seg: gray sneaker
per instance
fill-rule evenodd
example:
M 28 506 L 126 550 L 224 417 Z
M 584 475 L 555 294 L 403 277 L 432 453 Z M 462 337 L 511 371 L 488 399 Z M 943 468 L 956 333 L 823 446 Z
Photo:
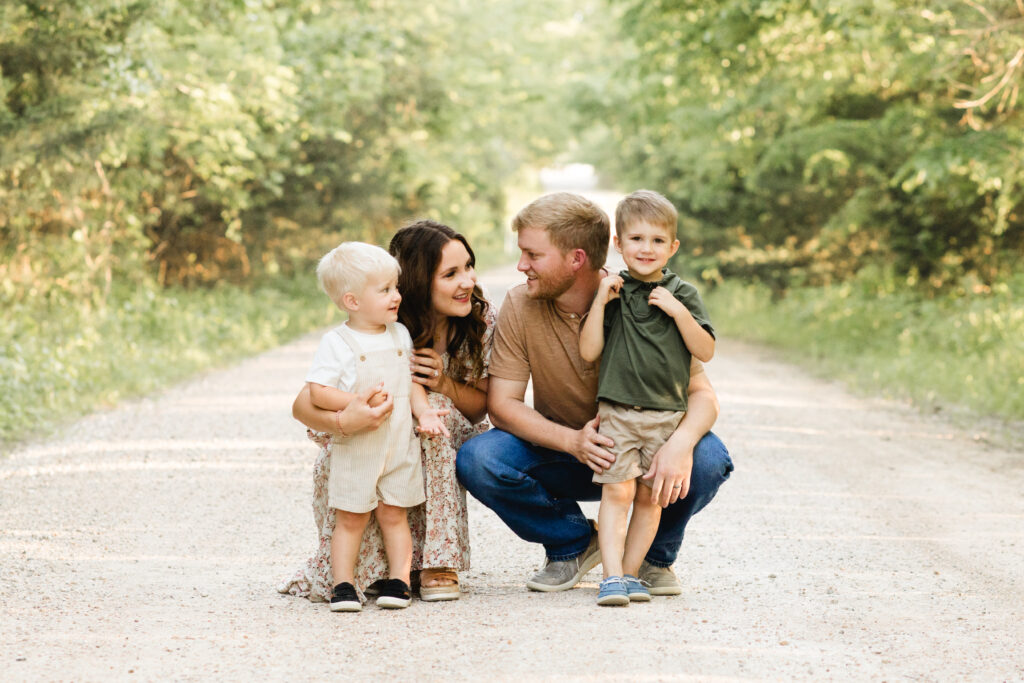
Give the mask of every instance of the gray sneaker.
M 645 560 L 642 564 L 639 571 L 639 579 L 649 585 L 648 589 L 651 595 L 661 596 L 670 595 L 677 595 L 681 594 L 682 590 L 681 584 L 671 568 L 667 567 L 663 568 L 651 565 Z
M 547 559 L 543 568 L 526 582 L 528 588 L 535 591 L 554 592 L 567 590 L 577 585 L 583 576 L 599 564 L 601 559 L 596 528 L 593 528 L 590 543 L 581 555 L 568 560 L 555 561 Z

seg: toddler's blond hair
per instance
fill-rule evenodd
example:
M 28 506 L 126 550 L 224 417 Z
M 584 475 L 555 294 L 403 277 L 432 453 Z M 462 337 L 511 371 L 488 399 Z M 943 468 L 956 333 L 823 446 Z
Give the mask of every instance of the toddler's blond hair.
M 400 273 L 400 266 L 397 260 L 385 250 L 377 246 L 360 242 L 344 242 L 323 256 L 319 262 L 316 271 L 321 288 L 336 304 L 341 305 L 342 298 L 347 292 L 358 293 L 362 291 L 371 277 L 379 275 L 396 276 Z

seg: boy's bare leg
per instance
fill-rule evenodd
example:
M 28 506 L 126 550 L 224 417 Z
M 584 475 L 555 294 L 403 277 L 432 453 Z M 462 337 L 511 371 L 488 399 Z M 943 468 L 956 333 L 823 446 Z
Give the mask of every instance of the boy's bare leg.
M 355 586 L 354 572 L 363 533 L 371 513 L 354 513 L 335 509 L 335 528 L 331 541 L 331 569 L 334 586 L 346 581 Z
M 638 577 L 640 567 L 655 537 L 660 520 L 662 508 L 651 499 L 651 489 L 642 483 L 637 485 L 633 502 L 633 509 L 626 536 L 622 562 L 624 573 Z
M 602 494 L 598 518 L 598 533 L 604 579 L 613 576 L 623 576 L 623 553 L 627 530 L 627 519 L 630 506 L 634 498 L 636 484 L 634 480 L 623 482 L 602 484 Z
M 407 509 L 379 503 L 375 513 L 381 530 L 389 567 L 389 578 L 397 578 L 409 585 L 412 550 L 412 540 L 407 518 Z

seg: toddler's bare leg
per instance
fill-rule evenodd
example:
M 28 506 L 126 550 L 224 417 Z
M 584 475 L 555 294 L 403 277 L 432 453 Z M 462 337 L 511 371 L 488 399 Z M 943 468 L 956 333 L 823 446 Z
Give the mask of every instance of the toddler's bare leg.
M 659 524 L 662 508 L 656 503 L 651 500 L 651 489 L 643 484 L 637 484 L 633 504 L 633 511 L 630 520 L 626 537 L 622 563 L 625 573 L 638 577 L 639 568 L 655 537 Z
M 363 533 L 371 513 L 354 513 L 335 509 L 335 528 L 331 541 L 331 568 L 334 585 L 345 582 L 355 585 L 354 572 Z
M 598 519 L 598 532 L 604 578 L 611 576 L 621 576 L 623 572 L 623 554 L 627 528 L 627 518 L 630 505 L 634 497 L 636 482 L 631 480 L 624 482 L 602 484 L 602 494 Z
M 389 578 L 399 578 L 409 585 L 412 551 L 412 540 L 407 518 L 407 509 L 379 503 L 375 513 L 380 526 L 389 567 Z

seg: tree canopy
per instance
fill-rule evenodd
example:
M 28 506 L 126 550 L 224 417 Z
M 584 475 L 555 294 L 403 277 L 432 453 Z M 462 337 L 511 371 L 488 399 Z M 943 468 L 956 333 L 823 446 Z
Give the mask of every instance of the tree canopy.
M 781 288 L 792 282 L 824 282 L 845 277 L 871 261 L 892 264 L 912 281 L 923 280 L 939 287 L 968 275 L 986 287 L 1016 262 L 1024 240 L 1024 139 L 1019 94 L 1024 78 L 1024 3 L 977 0 L 716 0 L 612 0 L 625 50 L 612 99 L 589 98 L 588 105 L 606 127 L 593 157 L 627 184 L 661 190 L 681 208 L 686 258 L 700 265 L 706 277 L 739 276 L 760 278 Z

